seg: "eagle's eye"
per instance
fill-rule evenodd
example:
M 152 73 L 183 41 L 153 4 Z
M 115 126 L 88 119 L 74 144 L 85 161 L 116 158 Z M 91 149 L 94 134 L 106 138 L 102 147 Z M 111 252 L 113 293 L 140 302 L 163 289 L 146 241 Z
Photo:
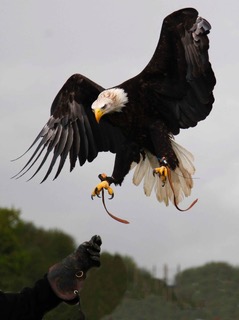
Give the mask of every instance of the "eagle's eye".
M 101 108 L 102 110 L 106 109 L 107 105 L 108 104 L 104 104 Z

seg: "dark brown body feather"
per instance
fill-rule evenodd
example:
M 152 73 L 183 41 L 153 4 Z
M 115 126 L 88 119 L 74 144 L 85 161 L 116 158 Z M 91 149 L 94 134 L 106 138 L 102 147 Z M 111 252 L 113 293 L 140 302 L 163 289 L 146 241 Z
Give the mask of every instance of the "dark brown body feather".
M 56 178 L 60 172 L 69 154 L 71 170 L 73 169 L 78 158 L 81 166 L 87 161 L 93 161 L 101 151 L 108 151 L 116 153 L 115 165 L 112 175 L 116 184 L 121 183 L 128 172 L 132 161 L 138 162 L 141 154 L 146 149 L 159 158 L 165 155 L 172 170 L 178 165 L 178 160 L 172 149 L 169 136 L 173 134 L 178 134 L 181 128 L 188 128 L 197 125 L 198 121 L 205 119 L 212 109 L 212 104 L 214 100 L 212 92 L 215 84 L 215 78 L 208 57 L 208 38 L 206 34 L 200 35 L 200 39 L 196 44 L 192 37 L 192 33 L 198 14 L 195 9 L 187 8 L 173 13 L 164 19 L 160 39 L 154 54 L 149 63 L 140 74 L 115 87 L 122 88 L 128 95 L 129 102 L 121 112 L 105 115 L 99 125 L 95 119 L 91 106 L 103 88 L 80 74 L 76 74 L 70 77 L 56 96 L 51 108 L 51 117 L 32 145 L 39 139 L 42 139 L 33 156 L 17 177 L 26 173 L 36 161 L 42 152 L 46 150 L 45 156 L 33 176 L 39 171 L 49 154 L 53 152 L 52 161 L 43 181 L 48 177 L 58 157 L 61 157 L 55 177 Z

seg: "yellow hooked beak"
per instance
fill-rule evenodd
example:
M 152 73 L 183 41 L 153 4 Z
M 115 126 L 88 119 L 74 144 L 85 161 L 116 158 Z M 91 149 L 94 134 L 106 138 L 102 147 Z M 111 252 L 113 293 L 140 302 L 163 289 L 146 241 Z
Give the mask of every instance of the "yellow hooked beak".
M 102 110 L 99 108 L 95 109 L 94 110 L 95 118 L 97 122 L 98 124 L 100 120 L 104 113 L 103 110 Z

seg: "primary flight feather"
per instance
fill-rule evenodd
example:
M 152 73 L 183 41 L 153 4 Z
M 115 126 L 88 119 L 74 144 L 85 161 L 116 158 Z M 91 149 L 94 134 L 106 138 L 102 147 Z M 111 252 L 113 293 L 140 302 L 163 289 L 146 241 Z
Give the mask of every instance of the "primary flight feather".
M 71 170 L 75 167 L 77 160 L 81 166 L 87 161 L 91 162 L 96 158 L 99 152 L 108 151 L 115 153 L 115 162 L 111 177 L 104 174 L 99 175 L 101 182 L 93 191 L 92 196 L 99 195 L 104 187 L 113 197 L 113 190 L 110 184 L 120 185 L 130 170 L 134 168 L 133 183 L 137 185 L 143 181 L 145 194 L 149 196 L 154 187 L 158 201 L 163 201 L 167 206 L 170 200 L 176 205 L 186 196 L 190 195 L 193 185 L 192 176 L 195 172 L 192 154 L 174 141 L 173 136 L 178 134 L 180 130 L 196 126 L 198 122 L 205 119 L 210 113 L 214 99 L 212 92 L 216 82 L 214 74 L 208 57 L 209 41 L 207 35 L 211 27 L 206 20 L 198 16 L 198 12 L 192 8 L 185 8 L 171 14 L 164 19 L 159 41 L 152 58 L 142 72 L 127 81 L 106 90 L 81 74 L 74 74 L 66 82 L 55 98 L 52 104 L 50 118 L 28 150 L 39 141 L 35 151 L 25 166 L 15 177 L 21 177 L 38 162 L 38 167 L 30 178 L 34 177 L 44 164 L 48 156 L 52 157 L 49 167 L 42 181 L 47 179 L 59 158 L 58 166 L 54 178 L 59 175 L 66 160 L 69 156 Z

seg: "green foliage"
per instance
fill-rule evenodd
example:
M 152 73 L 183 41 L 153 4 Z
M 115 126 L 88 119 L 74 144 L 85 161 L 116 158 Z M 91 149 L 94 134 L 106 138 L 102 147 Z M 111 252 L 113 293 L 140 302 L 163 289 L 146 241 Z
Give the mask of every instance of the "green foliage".
M 21 225 L 21 221 L 19 217 L 19 211 L 2 208 L 0 211 L 0 275 L 0 287 L 6 290 L 18 290 L 19 278 L 23 275 L 22 271 L 27 264 L 28 258 L 27 254 L 25 250 L 21 245 L 21 242 L 18 236 L 17 231 Z
M 233 267 L 225 263 L 210 263 L 200 267 L 187 269 L 176 276 L 175 286 L 170 288 L 162 281 L 148 277 L 144 278 L 144 274 L 140 270 L 136 269 L 137 279 L 135 284 L 136 292 L 132 290 L 125 296 L 121 303 L 110 316 L 106 316 L 101 320 L 118 320 L 122 319 L 127 320 L 131 319 L 148 320 L 169 320 L 173 319 L 182 320 L 193 320 L 197 319 L 218 320 L 224 320 L 239 319 L 239 289 L 238 285 L 239 273 L 239 268 Z
M 176 280 L 177 286 L 177 294 L 184 303 L 190 305 L 196 309 L 204 311 L 206 318 L 219 320 L 220 319 L 226 320 L 235 319 L 239 319 L 239 290 L 238 286 L 239 274 L 239 269 L 231 266 L 225 263 L 209 263 L 204 266 L 186 270 L 177 276 Z
M 47 272 L 49 266 L 63 258 L 75 249 L 74 240 L 69 236 L 58 230 L 51 230 L 47 231 L 41 228 L 35 227 L 32 223 L 26 222 L 20 219 L 20 211 L 13 209 L 0 208 L 0 286 L 5 290 L 20 290 L 22 287 L 30 284 Z

